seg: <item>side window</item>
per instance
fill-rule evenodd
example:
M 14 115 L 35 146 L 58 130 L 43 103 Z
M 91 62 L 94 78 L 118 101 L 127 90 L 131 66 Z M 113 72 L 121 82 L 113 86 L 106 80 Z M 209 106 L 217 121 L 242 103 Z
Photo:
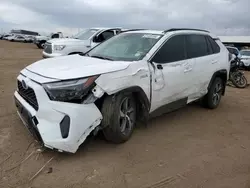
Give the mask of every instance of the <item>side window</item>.
M 201 35 L 187 35 L 187 54 L 188 58 L 195 58 L 204 56 L 208 55 L 208 48 L 205 36 Z
M 186 59 L 185 50 L 185 36 L 183 35 L 176 35 L 178 36 L 174 36 L 168 40 L 167 41 L 159 50 L 155 55 L 152 60 L 153 62 L 158 63 L 167 63 L 179 61 Z
M 57 33 L 58 34 L 54 34 L 50 37 L 53 39 L 54 38 L 59 38 L 59 34 Z
M 100 36 L 102 39 L 104 41 L 114 36 L 114 31 L 110 30 L 109 31 L 105 31 L 101 34 L 100 35 Z
M 213 51 L 211 43 L 209 41 L 208 37 L 206 37 L 206 41 L 208 50 L 208 53 L 209 55 L 213 54 Z
M 220 48 L 218 44 L 209 36 L 207 37 L 212 47 L 214 55 L 216 53 L 218 53 L 220 52 Z

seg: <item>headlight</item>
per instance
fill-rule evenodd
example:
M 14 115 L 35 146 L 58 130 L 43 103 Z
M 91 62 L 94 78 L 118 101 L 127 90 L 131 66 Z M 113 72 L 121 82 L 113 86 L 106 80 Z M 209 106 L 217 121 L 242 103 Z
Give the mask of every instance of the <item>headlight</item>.
M 65 45 L 54 45 L 53 50 L 58 51 L 60 51 L 64 49 L 65 47 Z
M 43 86 L 48 94 L 50 99 L 55 101 L 70 102 L 80 102 L 83 98 L 88 93 L 89 89 L 91 89 L 93 85 L 95 80 L 99 77 L 97 76 L 92 76 L 92 77 L 74 80 L 66 81 L 56 82 L 45 84 L 43 84 Z

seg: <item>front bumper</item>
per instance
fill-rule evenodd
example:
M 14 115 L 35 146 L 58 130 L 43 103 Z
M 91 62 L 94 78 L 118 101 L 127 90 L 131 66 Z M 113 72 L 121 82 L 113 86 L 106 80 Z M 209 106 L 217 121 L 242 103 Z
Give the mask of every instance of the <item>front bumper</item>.
M 38 110 L 36 110 L 28 103 L 26 99 L 20 95 L 18 91 L 15 91 L 14 96 L 19 116 L 25 125 L 36 139 L 42 143 L 46 147 L 60 151 L 75 153 L 80 145 L 81 145 L 89 134 L 101 123 L 102 117 L 101 113 L 97 107 L 93 104 L 77 104 L 61 102 L 51 101 L 48 97 L 45 91 L 42 86 L 28 79 L 21 75 L 17 76 L 19 81 L 25 80 L 28 87 L 33 89 L 36 96 L 37 102 L 39 106 Z M 67 136 L 63 136 L 63 132 L 65 132 L 65 128 L 63 127 L 62 122 L 66 116 L 69 117 L 69 130 L 66 126 Z
M 49 54 L 43 51 L 42 55 L 43 53 L 43 58 L 51 58 L 63 56 L 62 54 L 56 53 Z
M 245 67 L 250 67 L 250 59 L 243 59 L 240 61 L 242 61 Z

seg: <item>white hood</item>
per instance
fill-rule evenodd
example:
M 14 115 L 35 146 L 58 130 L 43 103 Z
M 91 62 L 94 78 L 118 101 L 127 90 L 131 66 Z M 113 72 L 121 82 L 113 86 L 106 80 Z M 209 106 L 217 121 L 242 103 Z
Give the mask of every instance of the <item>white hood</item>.
M 63 56 L 55 58 L 51 58 L 38 61 L 24 68 L 32 72 L 41 76 L 54 79 L 65 80 L 69 79 L 80 78 L 95 75 L 111 72 L 117 71 L 125 69 L 129 66 L 130 62 L 120 61 L 113 61 L 105 60 L 83 56 L 77 55 L 73 55 L 69 56 Z
M 52 39 L 47 42 L 52 43 L 56 45 L 64 45 L 73 44 L 71 45 L 78 44 L 86 44 L 90 41 L 76 39 L 72 38 L 59 38 L 55 39 Z
M 50 38 L 48 36 L 35 36 L 36 39 L 41 39 Z

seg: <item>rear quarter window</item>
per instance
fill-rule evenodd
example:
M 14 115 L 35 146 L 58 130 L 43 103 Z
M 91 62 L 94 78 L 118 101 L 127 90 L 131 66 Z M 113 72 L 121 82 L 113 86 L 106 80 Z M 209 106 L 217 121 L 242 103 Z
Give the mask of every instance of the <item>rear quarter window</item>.
M 220 48 L 218 44 L 217 45 L 216 40 L 213 39 L 209 36 L 207 36 L 208 41 L 211 45 L 212 46 L 213 54 L 215 54 L 220 52 Z

